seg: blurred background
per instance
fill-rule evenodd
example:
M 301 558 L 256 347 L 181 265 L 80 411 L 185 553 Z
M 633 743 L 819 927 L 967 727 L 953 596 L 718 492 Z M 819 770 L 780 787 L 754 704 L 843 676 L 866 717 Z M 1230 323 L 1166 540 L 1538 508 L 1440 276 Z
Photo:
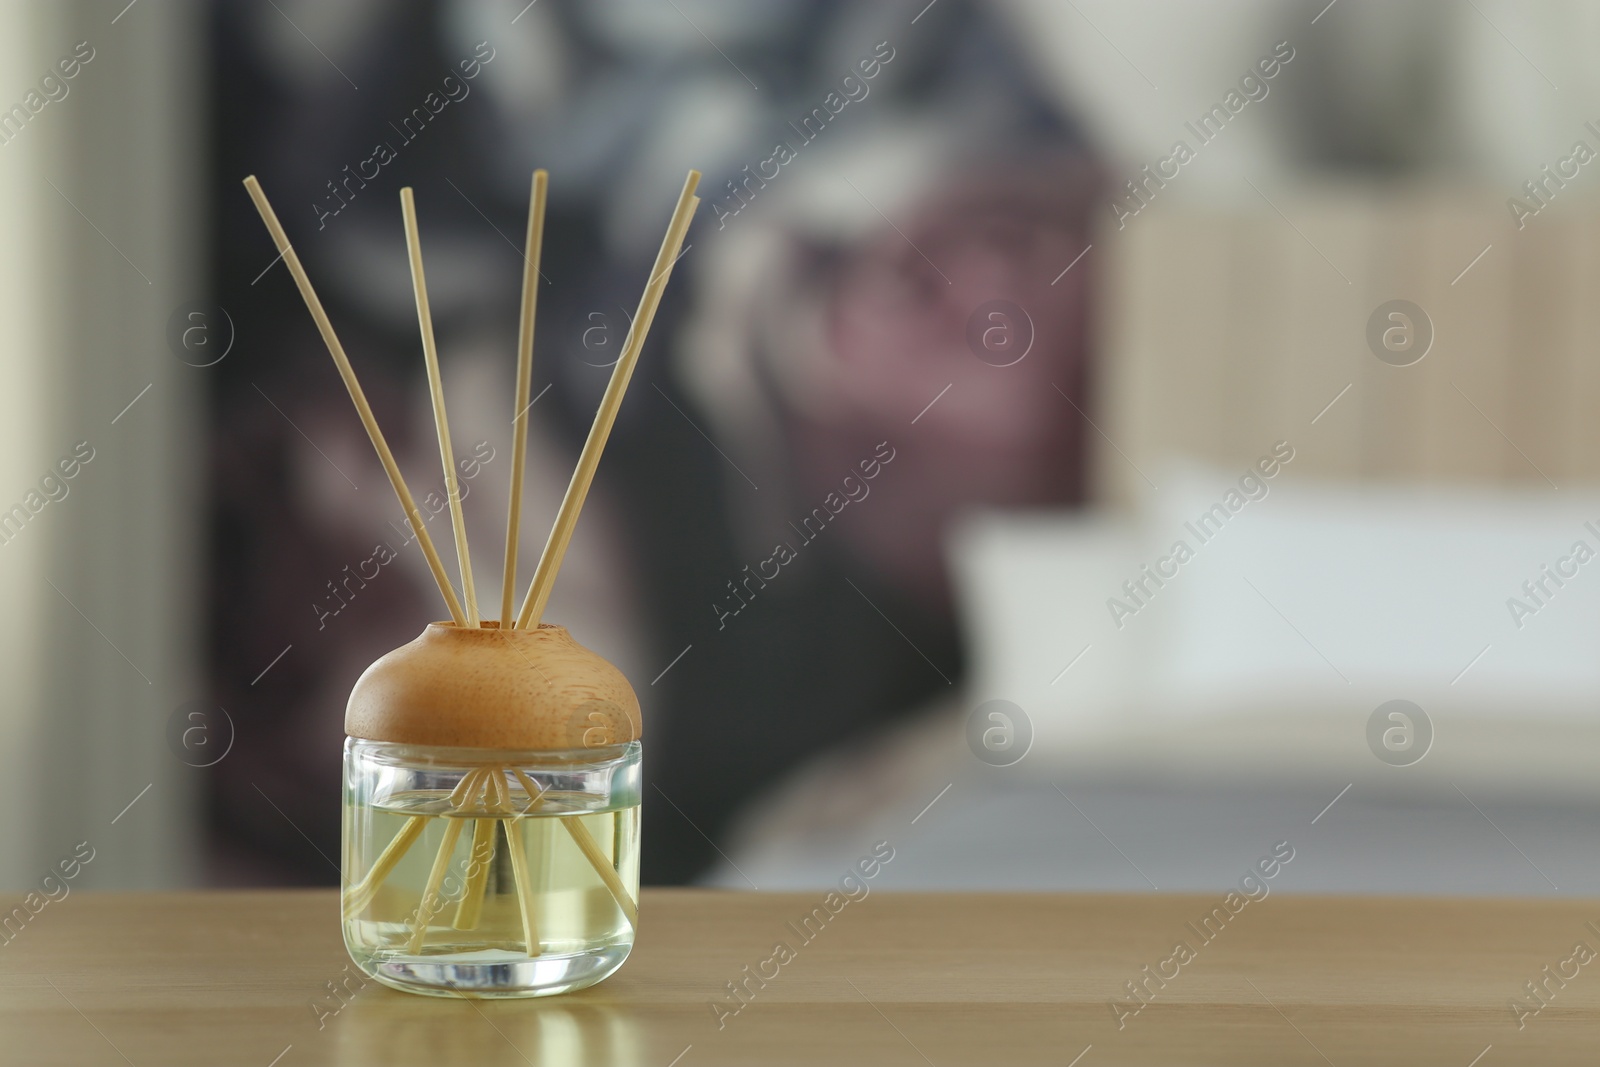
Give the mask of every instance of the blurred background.
M 769 888 L 824 886 L 879 839 L 897 849 L 879 884 L 898 888 L 1207 889 L 1228 885 L 1282 840 L 1295 850 L 1275 887 L 1291 891 L 1592 894 L 1600 887 L 1600 454 L 1600 304 L 1600 77 L 1584 50 L 1600 26 L 1595 3 L 1101 0 L 845 4 L 842 0 L 340 0 L 7 4 L 0 44 L 0 588 L 7 599 L 0 706 L 0 883 L 21 889 L 86 838 L 103 858 L 83 875 L 100 888 L 334 883 L 344 698 L 363 667 L 441 614 L 436 590 L 312 322 L 239 182 L 257 174 L 311 275 L 419 500 L 443 494 L 398 209 L 400 187 L 415 187 L 479 588 L 497 588 L 511 461 L 512 378 L 529 172 L 550 170 L 522 553 L 535 559 L 617 352 L 685 170 L 703 170 L 702 202 L 546 615 L 625 669 L 646 719 L 645 881 Z

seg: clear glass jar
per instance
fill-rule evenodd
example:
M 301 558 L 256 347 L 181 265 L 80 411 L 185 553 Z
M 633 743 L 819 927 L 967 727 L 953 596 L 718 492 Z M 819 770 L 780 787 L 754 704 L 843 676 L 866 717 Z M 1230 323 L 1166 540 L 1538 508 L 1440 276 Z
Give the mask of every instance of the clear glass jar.
M 406 991 L 445 996 L 516 997 L 554 994 L 588 987 L 618 970 L 632 948 L 637 918 L 641 746 L 639 741 L 566 751 L 534 752 L 422 746 L 349 738 L 345 747 L 342 874 L 344 939 L 355 964 L 378 981 Z

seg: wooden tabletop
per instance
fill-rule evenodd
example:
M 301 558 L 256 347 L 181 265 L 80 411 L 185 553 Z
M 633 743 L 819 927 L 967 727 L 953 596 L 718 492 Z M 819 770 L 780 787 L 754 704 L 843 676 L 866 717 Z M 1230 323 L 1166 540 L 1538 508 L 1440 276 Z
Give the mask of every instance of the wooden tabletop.
M 1600 903 L 1300 897 L 1277 893 L 1203 925 L 1223 899 L 1213 897 L 874 893 L 844 905 L 808 943 L 789 926 L 823 903 L 823 894 L 767 894 L 646 889 L 638 945 L 618 975 L 581 993 L 537 1000 L 488 1002 L 424 998 L 357 981 L 341 944 L 333 891 L 112 895 L 77 893 L 46 906 L 0 950 L 0 1064 L 227 1065 L 593 1064 L 695 1067 L 717 1064 L 1077 1064 L 1473 1065 L 1593 1063 L 1600 1050 L 1600 959 L 1585 963 L 1575 945 L 1600 951 Z M 727 983 L 747 980 L 747 1003 L 730 998 Z M 1129 995 L 1128 982 L 1144 982 L 1145 1000 Z M 1524 987 L 1543 985 L 1540 1005 Z

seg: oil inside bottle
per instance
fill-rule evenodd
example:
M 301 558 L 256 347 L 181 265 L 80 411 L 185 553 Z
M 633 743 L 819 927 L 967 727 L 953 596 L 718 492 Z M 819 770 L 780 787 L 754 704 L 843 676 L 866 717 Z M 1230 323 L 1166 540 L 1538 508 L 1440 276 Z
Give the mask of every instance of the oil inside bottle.
M 617 969 L 632 946 L 633 928 L 618 894 L 637 900 L 639 805 L 605 807 L 603 797 L 550 791 L 534 796 L 512 785 L 507 806 L 456 808 L 445 789 L 419 789 L 394 793 L 369 803 L 345 799 L 345 940 L 356 963 L 380 981 L 417 992 L 482 996 L 513 996 L 560 992 L 594 983 Z M 390 852 L 393 866 L 372 876 Z

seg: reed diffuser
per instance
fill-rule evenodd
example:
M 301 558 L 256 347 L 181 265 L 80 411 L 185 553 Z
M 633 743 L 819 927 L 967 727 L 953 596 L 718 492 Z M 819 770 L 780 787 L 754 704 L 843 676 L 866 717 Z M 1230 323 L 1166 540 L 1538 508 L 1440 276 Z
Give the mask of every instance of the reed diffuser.
M 473 579 L 411 188 L 400 194 L 423 350 L 462 583 L 459 597 L 309 278 L 255 177 L 244 183 L 309 309 L 419 543 L 451 617 L 373 663 L 358 680 L 347 703 L 343 815 L 342 908 L 345 943 L 358 967 L 382 983 L 416 993 L 486 997 L 538 996 L 585 988 L 615 972 L 629 954 L 637 928 L 641 718 L 636 694 L 617 668 L 541 617 L 620 405 L 697 205 L 698 172 L 689 172 L 626 338 L 521 607 L 513 614 L 537 293 L 547 186 L 542 169 L 532 176 L 514 395 L 513 458 L 499 620 L 483 619 Z

